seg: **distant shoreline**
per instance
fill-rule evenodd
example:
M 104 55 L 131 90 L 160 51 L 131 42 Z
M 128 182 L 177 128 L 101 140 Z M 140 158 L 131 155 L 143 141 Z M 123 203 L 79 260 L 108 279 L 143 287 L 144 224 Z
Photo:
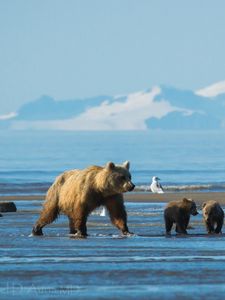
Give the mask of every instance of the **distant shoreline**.
M 173 193 L 155 194 L 149 193 L 145 192 L 147 193 L 128 193 L 124 194 L 125 203 L 126 202 L 135 202 L 152 203 L 169 202 L 169 201 L 182 199 L 183 197 L 190 198 L 191 198 L 196 201 L 197 204 L 201 204 L 206 201 L 211 200 L 215 200 L 219 202 L 220 204 L 224 204 L 225 206 L 225 192 L 187 192 L 185 193 L 181 192 Z M 0 196 L 0 201 L 20 201 L 27 200 L 25 201 L 34 200 L 44 200 L 45 196 L 43 195 L 13 195 L 9 196 Z

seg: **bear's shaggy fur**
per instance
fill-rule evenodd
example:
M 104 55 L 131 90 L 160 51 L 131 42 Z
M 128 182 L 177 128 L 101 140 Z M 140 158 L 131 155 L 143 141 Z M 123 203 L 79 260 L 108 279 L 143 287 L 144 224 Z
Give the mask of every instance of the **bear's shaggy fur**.
M 168 203 L 164 211 L 164 216 L 166 232 L 167 235 L 170 235 L 173 224 L 174 222 L 176 225 L 176 232 L 180 234 L 187 234 L 187 228 L 189 223 L 190 217 L 190 215 L 196 215 L 198 214 L 195 202 L 191 199 L 182 198 L 184 199 L 177 201 L 172 201 Z
M 222 225 L 223 227 L 224 218 L 224 214 L 223 210 L 219 204 L 218 202 L 212 200 L 202 204 L 202 207 L 203 217 L 206 227 L 207 231 L 209 234 L 216 233 L 218 234 L 221 233 Z M 216 224 L 216 228 L 215 226 Z
M 131 181 L 131 176 L 129 170 L 129 162 L 126 162 L 121 165 L 116 165 L 110 161 L 105 167 L 95 166 L 91 166 L 82 170 L 73 170 L 65 172 L 58 176 L 47 192 L 46 199 L 43 205 L 43 209 L 38 220 L 33 228 L 32 235 L 42 235 L 42 228 L 46 225 L 52 223 L 57 217 L 59 213 L 63 213 L 68 216 L 69 220 L 70 233 L 81 238 L 87 236 L 86 222 L 89 214 L 98 207 L 102 205 L 106 207 L 109 213 L 112 223 L 125 234 L 130 234 L 127 225 L 127 216 L 124 204 L 122 193 L 133 190 L 135 186 Z

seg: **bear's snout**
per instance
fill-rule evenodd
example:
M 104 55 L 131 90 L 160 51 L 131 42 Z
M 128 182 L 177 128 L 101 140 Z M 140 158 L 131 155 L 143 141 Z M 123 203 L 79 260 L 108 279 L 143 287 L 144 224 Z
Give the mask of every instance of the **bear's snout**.
M 197 211 L 196 211 L 191 214 L 195 216 L 199 214 Z
M 129 184 L 130 186 L 128 190 L 129 191 L 130 191 L 134 190 L 135 186 L 131 181 Z

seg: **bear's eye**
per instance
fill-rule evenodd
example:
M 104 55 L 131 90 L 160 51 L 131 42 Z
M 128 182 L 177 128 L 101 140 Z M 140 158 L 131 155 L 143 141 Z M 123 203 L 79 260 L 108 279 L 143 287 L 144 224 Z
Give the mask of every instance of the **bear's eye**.
M 122 175 L 118 178 L 121 180 L 126 180 L 126 177 L 123 175 Z

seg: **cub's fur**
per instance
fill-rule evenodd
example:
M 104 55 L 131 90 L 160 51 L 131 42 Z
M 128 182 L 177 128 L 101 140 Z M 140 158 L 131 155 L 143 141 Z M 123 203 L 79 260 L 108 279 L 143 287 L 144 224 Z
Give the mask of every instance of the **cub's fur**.
M 187 234 L 187 228 L 189 223 L 190 217 L 190 215 L 196 215 L 198 214 L 195 202 L 193 200 L 184 198 L 182 200 L 176 201 L 172 201 L 168 203 L 164 211 L 164 218 L 165 222 L 166 234 L 171 234 L 171 230 L 174 223 L 176 224 L 176 232 L 180 234 Z
M 214 233 L 221 233 L 222 228 L 224 220 L 224 212 L 218 202 L 212 200 L 202 204 L 202 207 L 203 217 L 207 231 L 209 234 Z

